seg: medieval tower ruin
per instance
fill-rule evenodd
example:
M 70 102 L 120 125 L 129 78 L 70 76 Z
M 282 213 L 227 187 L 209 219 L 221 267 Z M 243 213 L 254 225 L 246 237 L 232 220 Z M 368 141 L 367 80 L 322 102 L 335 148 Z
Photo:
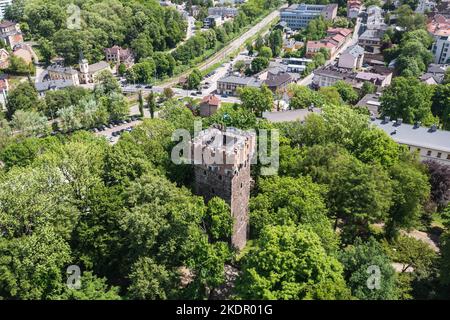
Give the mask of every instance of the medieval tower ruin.
M 192 148 L 195 176 L 195 190 L 196 194 L 203 196 L 206 202 L 215 196 L 220 197 L 229 204 L 234 222 L 231 244 L 238 249 L 242 249 L 245 245 L 247 240 L 249 228 L 249 222 L 248 207 L 249 203 L 251 178 L 250 173 L 250 164 L 254 153 L 256 142 L 256 134 L 244 131 L 231 127 L 229 128 L 209 128 L 200 132 L 192 141 Z

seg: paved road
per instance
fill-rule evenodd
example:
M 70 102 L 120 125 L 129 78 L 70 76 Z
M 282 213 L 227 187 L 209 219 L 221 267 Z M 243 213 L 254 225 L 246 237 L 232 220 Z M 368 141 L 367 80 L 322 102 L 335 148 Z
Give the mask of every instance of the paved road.
M 262 29 L 269 24 L 279 16 L 279 10 L 275 10 L 246 32 L 236 39 L 229 44 L 224 48 L 200 64 L 197 68 L 202 71 L 210 67 L 219 62 L 227 56 L 242 46 L 247 40 L 255 35 Z M 178 83 L 181 77 L 185 76 L 189 73 L 184 73 L 173 78 L 169 81 L 159 86 L 163 88 L 168 87 L 172 87 Z M 284 4 L 280 9 L 286 7 L 288 4 Z

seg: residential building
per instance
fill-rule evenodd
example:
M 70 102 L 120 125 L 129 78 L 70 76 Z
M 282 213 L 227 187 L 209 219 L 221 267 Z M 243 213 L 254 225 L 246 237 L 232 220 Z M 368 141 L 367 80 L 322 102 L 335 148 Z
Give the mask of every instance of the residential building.
M 267 75 L 267 77 L 263 82 L 273 93 L 278 92 L 282 92 L 286 89 L 289 84 L 293 82 L 293 80 L 292 76 L 288 73 L 287 72 L 273 73 L 269 71 Z
M 437 64 L 445 64 L 450 63 L 450 16 L 446 16 L 442 14 L 436 14 L 428 21 L 427 28 L 428 32 L 434 37 L 434 42 L 431 49 L 434 57 L 434 62 Z
M 4 17 L 7 7 L 11 5 L 12 4 L 12 0 L 0 0 L 0 21 L 4 19 Z
M 294 58 L 290 57 L 292 58 L 286 58 L 282 59 L 283 63 L 287 65 L 287 67 L 286 71 L 289 72 L 295 73 L 299 73 L 303 72 L 306 68 L 306 65 L 311 62 L 312 62 L 312 59 L 302 58 Z
M 341 49 L 344 44 L 352 37 L 352 30 L 344 28 L 329 28 L 327 31 L 327 37 L 321 40 L 317 41 L 308 41 L 306 46 L 306 57 L 311 57 L 315 54 L 320 51 L 321 48 L 325 48 L 329 50 L 331 56 L 333 56 L 337 51 Z
M 217 94 L 223 94 L 236 96 L 238 88 L 247 87 L 255 87 L 259 88 L 261 85 L 261 81 L 254 77 L 240 77 L 231 75 L 233 76 L 226 76 L 222 78 L 217 81 Z
M 229 7 L 212 7 L 208 8 L 208 15 L 213 16 L 230 17 L 234 17 L 238 14 L 238 10 L 237 8 Z
M 419 123 L 412 125 L 403 123 L 401 119 L 391 121 L 389 117 L 385 117 L 385 119 L 378 119 L 372 118 L 372 124 L 386 132 L 393 140 L 400 144 L 407 146 L 411 152 L 417 152 L 423 161 L 430 160 L 434 160 L 443 164 L 450 165 L 450 131 L 439 130 L 435 125 L 428 127 L 424 127 Z
M 200 102 L 199 109 L 200 116 L 205 117 L 211 116 L 212 115 L 217 112 L 217 111 L 220 107 L 220 98 L 213 94 L 207 96 L 203 97 L 202 101 Z
M 354 45 L 346 49 L 340 56 L 338 62 L 338 67 L 342 68 L 353 69 L 358 69 L 362 67 L 364 56 L 364 48 L 358 45 Z
M 12 54 L 17 57 L 21 58 L 26 64 L 31 64 L 33 61 L 33 57 L 32 53 L 27 49 L 22 47 L 18 47 L 20 48 L 15 49 Z
M 387 30 L 388 26 L 385 22 L 385 21 L 382 8 L 379 7 L 374 5 L 372 5 L 367 8 L 366 13 L 367 11 L 367 19 L 365 25 L 365 27 L 369 30 L 383 30 L 383 31 Z
M 126 49 L 122 48 L 116 45 L 110 48 L 107 48 L 104 50 L 105 54 L 105 58 L 107 62 L 116 64 L 117 69 L 119 65 L 123 63 L 126 67 L 127 68 L 131 67 L 134 63 L 134 56 L 131 50 L 132 49 Z
M 0 23 L 0 39 L 7 45 L 12 48 L 13 48 L 18 44 L 22 43 L 23 39 L 19 24 L 15 22 L 9 21 L 4 21 Z
M 206 203 L 216 196 L 222 198 L 230 207 L 232 216 L 234 221 L 231 238 L 231 244 L 239 250 L 245 247 L 249 232 L 249 207 L 248 209 L 252 180 L 250 174 L 250 167 L 256 148 L 256 134 L 253 132 L 249 132 L 230 127 L 226 129 L 222 128 L 209 128 L 198 133 L 191 142 L 191 148 L 193 157 L 195 184 L 194 190 L 196 194 L 202 196 Z
M 443 82 L 448 65 L 433 64 L 433 63 L 428 66 L 427 72 L 420 77 L 421 81 L 431 85 L 441 84 Z
M 415 12 L 424 14 L 426 11 L 430 11 L 430 12 L 434 10 L 436 6 L 436 2 L 432 0 L 419 0 Z
M 358 40 L 358 44 L 362 47 L 363 47 L 365 51 L 376 54 L 380 53 L 381 44 L 384 33 L 384 31 L 382 30 L 372 29 L 368 29 L 362 33 Z
M 320 51 L 321 48 L 325 48 L 325 49 L 329 50 L 331 57 L 335 54 L 336 50 L 336 46 L 332 43 L 326 40 L 320 40 L 318 41 L 307 41 L 306 48 L 306 52 L 305 56 L 309 58 L 313 57 L 316 53 Z
M 280 18 L 282 22 L 286 22 L 288 27 L 293 30 L 297 30 L 306 27 L 310 21 L 317 17 L 321 14 L 326 20 L 331 20 L 335 18 L 337 14 L 338 4 L 320 5 L 307 4 L 301 3 L 303 4 L 293 4 L 287 8 L 281 10 L 280 14 Z
M 367 72 L 355 72 L 351 70 L 342 68 L 338 68 L 334 66 L 327 66 L 318 69 L 314 71 L 313 85 L 317 87 L 322 87 L 331 86 L 335 83 L 340 80 L 344 81 L 352 85 L 355 89 L 359 90 L 365 82 L 370 82 L 377 86 L 378 89 L 389 85 L 391 81 L 392 77 L 392 71 L 385 69 L 381 73 Z
M 220 26 L 223 22 L 223 18 L 219 15 L 210 15 L 203 20 L 203 27 L 206 28 L 212 28 L 216 26 Z
M 357 18 L 361 11 L 362 2 L 359 0 L 348 0 L 347 3 L 347 17 L 350 19 Z
M 296 51 L 300 49 L 304 46 L 304 43 L 296 40 L 292 38 L 290 39 L 285 39 L 283 40 L 282 49 L 285 52 L 291 52 Z

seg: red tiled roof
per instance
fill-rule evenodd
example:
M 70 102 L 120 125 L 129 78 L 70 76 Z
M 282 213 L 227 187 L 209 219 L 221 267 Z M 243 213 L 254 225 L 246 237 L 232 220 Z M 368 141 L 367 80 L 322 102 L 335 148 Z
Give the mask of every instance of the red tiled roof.
M 208 95 L 203 98 L 201 102 L 202 104 L 205 103 L 209 105 L 219 106 L 218 105 L 220 104 L 220 100 L 217 96 L 213 95 Z

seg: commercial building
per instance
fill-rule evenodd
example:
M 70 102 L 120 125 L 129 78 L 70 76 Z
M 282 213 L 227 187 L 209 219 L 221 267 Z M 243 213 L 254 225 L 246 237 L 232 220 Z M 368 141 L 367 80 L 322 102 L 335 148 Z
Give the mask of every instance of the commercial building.
M 286 22 L 287 26 L 293 30 L 297 30 L 306 27 L 310 21 L 321 15 L 327 20 L 331 20 L 335 18 L 337 14 L 338 4 L 320 5 L 307 4 L 301 3 L 303 4 L 293 4 L 287 8 L 281 10 L 280 14 L 280 18 L 282 22 Z
M 241 77 L 231 75 L 233 76 L 226 76 L 222 78 L 217 81 L 217 94 L 224 94 L 236 96 L 239 88 L 250 86 L 249 87 L 261 87 L 261 81 L 254 77 Z

